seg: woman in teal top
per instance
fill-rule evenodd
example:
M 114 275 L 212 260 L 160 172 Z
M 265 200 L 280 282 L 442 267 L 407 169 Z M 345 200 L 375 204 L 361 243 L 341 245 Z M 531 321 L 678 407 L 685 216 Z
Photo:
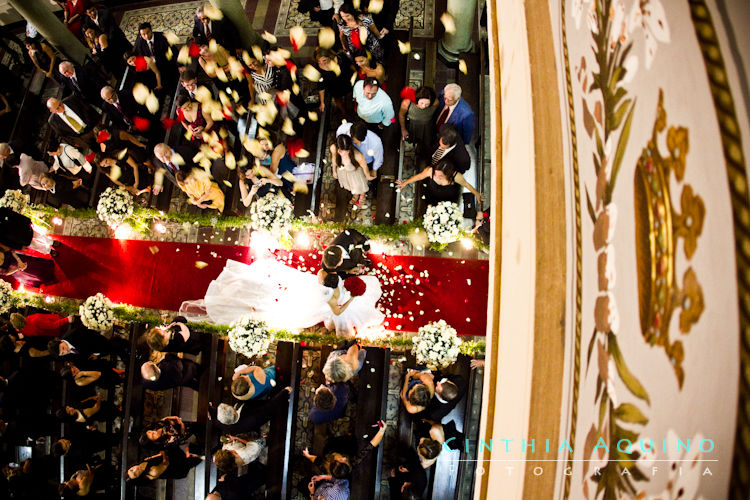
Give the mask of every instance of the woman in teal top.
M 270 366 L 264 369 L 258 366 L 250 366 L 242 364 L 235 369 L 231 386 L 231 391 L 234 397 L 241 400 L 257 399 L 262 398 L 270 393 L 271 389 L 276 385 L 275 380 L 275 366 Z

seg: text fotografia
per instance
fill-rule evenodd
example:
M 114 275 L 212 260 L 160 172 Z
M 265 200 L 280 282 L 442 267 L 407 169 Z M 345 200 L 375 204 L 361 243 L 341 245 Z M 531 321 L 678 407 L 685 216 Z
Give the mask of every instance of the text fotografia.
M 485 450 L 489 453 L 482 459 L 460 459 L 458 454 L 453 455 L 454 459 L 450 465 L 452 471 L 457 470 L 459 461 L 477 462 L 476 474 L 481 475 L 485 473 L 484 462 L 568 462 L 568 458 L 548 459 L 536 459 L 530 454 L 568 451 L 572 455 L 573 449 L 567 439 L 558 444 L 549 439 L 540 440 L 530 439 L 494 439 L 477 441 L 465 439 L 463 451 L 456 443 L 451 443 L 456 438 L 449 438 L 443 445 L 443 451 L 453 453 L 464 451 L 468 455 L 474 452 L 479 453 Z M 661 441 L 652 439 L 643 439 L 633 442 L 627 439 L 622 439 L 610 446 L 600 437 L 592 451 L 602 450 L 609 453 L 615 449 L 621 453 L 628 454 L 638 451 L 641 456 L 647 454 L 655 457 L 660 451 L 671 456 L 679 456 L 685 459 L 667 460 L 653 459 L 642 465 L 649 469 L 652 477 L 663 470 L 682 476 L 683 469 L 678 463 L 672 463 L 664 467 L 652 464 L 652 462 L 718 462 L 712 458 L 688 458 L 687 453 L 713 453 L 716 445 L 712 439 L 706 438 L 700 440 L 662 439 Z M 512 475 L 516 471 L 524 471 L 528 468 L 505 465 L 508 475 Z M 526 452 L 526 459 L 508 458 L 507 453 L 515 453 L 519 451 Z M 543 466 L 535 466 L 532 471 L 534 476 L 542 476 L 545 471 Z M 709 467 L 704 467 L 701 476 L 714 476 Z M 592 475 L 601 476 L 601 467 L 593 467 Z M 571 476 L 573 472 L 572 466 L 566 466 L 563 473 Z M 628 468 L 622 468 L 620 474 L 624 476 L 632 474 Z M 597 462 L 598 460 L 581 459 L 572 462 Z
M 658 440 L 650 439 L 641 439 L 635 442 L 627 439 L 621 439 L 612 446 L 607 444 L 601 436 L 593 448 L 594 452 L 601 449 L 609 453 L 614 449 L 621 453 L 627 454 L 637 451 L 644 453 L 655 453 L 659 451 L 666 453 L 678 453 L 699 451 L 703 453 L 710 453 L 714 451 L 715 445 L 712 439 L 706 438 L 700 440 L 662 439 L 660 448 Z M 573 449 L 568 440 L 564 440 L 557 446 L 548 439 L 538 441 L 534 439 L 492 439 L 488 442 L 484 440 L 474 441 L 466 438 L 463 450 L 453 442 L 456 438 L 451 437 L 443 443 L 443 450 L 447 452 L 456 452 L 463 451 L 470 454 L 475 444 L 478 453 L 486 449 L 490 453 L 496 452 L 503 453 L 508 453 L 520 451 L 534 453 L 542 450 L 546 453 L 555 451 L 560 452 L 567 451 L 573 454 Z

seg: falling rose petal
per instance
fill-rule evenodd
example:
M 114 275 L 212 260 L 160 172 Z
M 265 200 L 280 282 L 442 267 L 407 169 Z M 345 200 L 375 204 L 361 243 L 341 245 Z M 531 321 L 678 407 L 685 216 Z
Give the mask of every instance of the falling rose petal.
M 148 63 L 145 57 L 141 56 L 136 56 L 134 59 L 134 65 L 136 72 L 142 72 L 148 70 Z
M 468 70 L 467 65 L 465 60 L 461 59 L 459 59 L 458 66 L 460 72 L 466 75 L 467 73 L 468 75 Z
M 286 147 L 289 154 L 292 158 L 298 157 L 299 152 L 304 149 L 304 141 L 300 138 L 291 138 L 286 141 Z
M 171 30 L 164 32 L 164 35 L 170 45 L 176 45 L 180 43 L 180 38 L 172 31 Z
M 147 131 L 150 127 L 151 123 L 149 119 L 143 118 L 144 117 L 135 116 L 133 119 L 134 128 L 140 131 Z
M 403 54 L 407 54 L 411 52 L 411 46 L 410 42 L 403 42 L 400 40 L 398 40 L 398 44 L 400 53 Z
M 133 87 L 132 94 L 136 102 L 141 105 L 145 104 L 148 97 L 151 91 L 142 83 L 138 82 Z
M 228 169 L 233 170 L 236 168 L 236 161 L 233 153 L 231 151 L 226 153 L 225 160 L 225 164 Z
M 280 48 L 272 51 L 268 54 L 268 58 L 269 62 L 275 66 L 280 67 L 286 67 L 286 60 L 291 57 L 291 52 L 285 49 Z
M 232 183 L 226 180 L 223 180 L 223 183 L 228 187 L 232 187 Z
M 149 251 L 154 255 L 159 252 L 159 247 L 154 245 L 149 247 Z
M 204 13 L 209 19 L 214 20 L 221 20 L 224 16 L 222 11 L 211 4 L 207 2 L 204 6 Z
M 121 150 L 120 150 L 117 155 L 118 160 L 120 160 L 124 159 L 128 152 L 128 149 L 126 148 Z
M 215 39 L 212 38 L 208 43 L 209 51 L 213 54 L 217 53 L 219 45 L 218 44 Z
M 96 140 L 98 143 L 102 143 L 107 141 L 110 137 L 110 133 L 106 130 L 102 130 L 96 135 Z
M 261 36 L 261 38 L 268 42 L 269 44 L 274 45 L 277 43 L 277 39 L 275 35 L 266 31 L 265 30 Z
M 282 132 L 286 134 L 288 136 L 292 136 L 296 134 L 294 130 L 293 125 L 291 119 L 287 117 L 284 121 L 282 128 Z
M 295 192 L 308 193 L 309 189 L 306 183 L 300 182 L 294 182 L 293 185 L 293 191 Z
M 159 102 L 156 96 L 152 93 L 150 93 L 146 100 L 145 104 L 147 108 L 151 114 L 156 114 L 159 110 Z
M 305 125 L 303 124 L 307 121 L 306 120 L 304 116 L 299 116 L 298 119 L 298 123 L 299 121 L 300 125 Z
M 329 27 L 324 27 L 318 31 L 318 44 L 320 47 L 328 49 L 334 46 L 336 41 L 336 35 L 334 31 Z
M 337 77 L 341 74 L 341 69 L 339 65 L 335 60 L 331 60 L 330 62 L 331 70 Z
M 384 4 L 384 0 L 370 0 L 369 5 L 366 10 L 370 13 L 373 14 L 377 14 L 381 12 L 383 8 Z
M 302 75 L 308 80 L 312 82 L 319 82 L 322 76 L 318 70 L 314 67 L 309 64 L 303 68 Z
M 172 128 L 177 122 L 176 120 L 166 117 L 165 116 L 162 120 L 162 127 L 166 130 L 168 130 Z
M 96 153 L 93 152 L 86 155 L 85 156 L 86 161 L 89 162 L 89 163 L 94 161 L 96 157 Z
M 357 80 L 357 75 L 358 74 L 354 73 L 351 78 L 350 81 L 350 82 L 353 87 Z
M 197 88 L 195 92 L 196 100 L 200 102 L 205 106 L 208 102 L 212 101 L 213 94 L 210 89 L 202 85 Z
M 359 39 L 362 46 L 363 48 L 366 44 L 366 42 L 370 32 L 369 29 L 364 27 L 365 26 L 360 26 L 359 31 Z
M 208 264 L 207 263 L 203 261 L 198 260 L 196 261 L 195 262 L 195 267 L 198 269 L 202 269 L 208 266 Z
M 110 172 L 110 178 L 114 181 L 118 180 L 120 177 L 122 172 L 121 171 L 120 167 L 116 164 L 111 167 Z
M 313 122 L 319 121 L 318 120 L 318 113 L 314 111 L 308 111 L 308 118 Z
M 200 54 L 200 48 L 196 43 L 192 42 L 189 46 L 189 51 L 188 53 L 190 57 L 194 58 L 199 56 Z
M 264 59 L 263 53 L 260 47 L 256 45 L 255 45 L 251 48 L 254 58 L 259 61 L 263 61 Z M 249 61 L 248 63 L 246 59 L 246 64 L 250 65 L 249 64 Z
M 456 27 L 455 22 L 452 16 L 448 12 L 444 12 L 440 18 L 440 20 L 444 27 L 446 32 L 453 35 L 456 31 Z
M 304 45 L 307 39 L 307 36 L 302 27 L 297 25 L 290 29 L 290 40 L 292 44 L 294 51 L 298 52 L 300 48 Z
M 359 9 L 361 4 L 360 0 L 352 0 L 353 7 L 358 10 Z
M 189 48 L 187 45 L 183 45 L 178 53 L 177 62 L 183 65 L 189 65 L 192 60 L 190 54 Z
M 178 153 L 174 152 L 171 157 L 171 162 L 176 165 L 180 166 L 185 165 L 185 161 L 183 157 Z
M 300 149 L 302 150 L 298 151 L 296 156 L 299 158 L 307 158 L 311 155 L 310 154 L 306 149 Z
M 239 167 L 243 167 L 247 165 L 248 164 L 248 160 L 246 156 L 243 155 L 237 163 L 238 168 Z

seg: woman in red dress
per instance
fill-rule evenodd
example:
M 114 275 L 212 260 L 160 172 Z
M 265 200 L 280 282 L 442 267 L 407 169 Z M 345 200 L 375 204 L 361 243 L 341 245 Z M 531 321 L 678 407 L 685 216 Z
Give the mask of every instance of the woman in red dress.
M 70 31 L 77 37 L 80 38 L 81 34 L 82 24 L 86 9 L 88 5 L 88 0 L 66 0 L 64 10 L 64 17 L 65 23 Z

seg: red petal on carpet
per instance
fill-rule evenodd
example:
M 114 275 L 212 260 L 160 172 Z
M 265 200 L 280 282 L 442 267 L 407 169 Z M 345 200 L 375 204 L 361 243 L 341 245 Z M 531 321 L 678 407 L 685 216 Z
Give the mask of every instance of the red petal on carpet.
M 62 243 L 58 250 L 56 273 L 58 283 L 42 287 L 46 294 L 83 299 L 100 291 L 114 302 L 156 309 L 177 310 L 183 301 L 202 298 L 210 282 L 219 275 L 227 259 L 248 263 L 254 260 L 251 250 L 245 246 L 180 243 L 63 236 L 54 236 Z M 370 256 L 383 286 L 382 306 L 390 311 L 386 326 L 390 330 L 414 331 L 428 322 L 443 319 L 463 335 L 485 335 L 487 320 L 488 261 L 464 260 L 431 257 L 376 255 Z M 302 250 L 276 251 L 277 259 L 308 272 L 317 272 L 321 266 L 319 251 Z M 207 266 L 197 270 L 196 261 L 206 262 Z M 156 246 L 157 253 L 149 249 Z

